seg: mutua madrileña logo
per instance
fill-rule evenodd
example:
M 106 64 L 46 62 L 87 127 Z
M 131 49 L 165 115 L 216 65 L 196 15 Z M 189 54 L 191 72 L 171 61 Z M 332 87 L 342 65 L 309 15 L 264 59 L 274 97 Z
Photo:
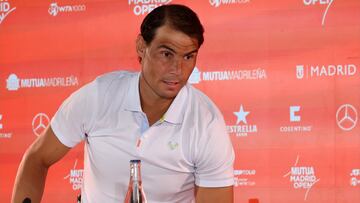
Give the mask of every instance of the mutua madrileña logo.
M 15 91 L 20 89 L 21 88 L 40 88 L 57 87 L 61 87 L 78 86 L 79 82 L 77 77 L 72 75 L 64 77 L 52 77 L 32 78 L 19 78 L 16 74 L 12 73 L 12 75 L 11 73 L 6 81 L 7 85 L 6 86 L 9 91 Z
M 166 4 L 168 4 L 173 0 L 128 0 L 128 1 L 129 6 L 133 6 L 132 7 L 133 12 L 136 16 L 145 15 L 149 13 L 154 9 L 159 6 Z
M 16 9 L 16 7 L 12 7 L 10 3 L 9 4 L 8 0 L 0 0 L 0 25 L 8 15 Z
M 210 81 L 208 82 L 217 81 L 224 81 L 243 80 L 262 80 L 267 79 L 267 74 L 265 69 L 259 68 L 249 69 L 233 70 L 211 71 L 201 72 L 199 68 L 195 67 L 189 78 L 188 82 L 191 84 L 197 84 L 203 81 Z

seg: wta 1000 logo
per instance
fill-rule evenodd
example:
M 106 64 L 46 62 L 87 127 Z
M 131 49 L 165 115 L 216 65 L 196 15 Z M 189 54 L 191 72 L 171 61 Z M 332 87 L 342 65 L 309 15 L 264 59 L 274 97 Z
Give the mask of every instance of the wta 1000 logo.
M 215 7 L 219 7 L 221 5 L 238 4 L 243 4 L 248 3 L 251 1 L 249 0 L 209 0 L 210 5 L 214 6 Z
M 134 5 L 133 10 L 134 14 L 138 16 L 140 15 L 144 15 L 149 13 L 154 9 L 159 6 L 166 4 L 168 4 L 173 0 L 128 0 L 129 7 L 130 5 Z
M 6 0 L 0 0 L 0 25 L 8 15 L 16 9 L 16 7 L 11 7 L 11 4 Z
M 82 12 L 86 11 L 86 5 L 61 5 L 61 6 L 56 3 L 58 2 L 53 2 L 55 3 L 51 3 L 49 7 L 48 12 L 50 15 L 55 17 L 56 16 L 60 13 L 78 12 Z

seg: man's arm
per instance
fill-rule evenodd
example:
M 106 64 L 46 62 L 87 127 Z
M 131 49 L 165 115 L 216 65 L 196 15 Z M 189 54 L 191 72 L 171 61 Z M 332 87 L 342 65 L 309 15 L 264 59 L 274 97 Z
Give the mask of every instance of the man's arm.
M 19 167 L 16 178 L 13 190 L 12 199 L 12 203 L 22 203 L 25 198 L 30 198 L 32 203 L 36 203 L 41 201 L 42 196 L 44 189 L 45 181 L 48 169 L 50 166 L 62 158 L 70 149 L 64 145 L 58 140 L 50 126 L 49 126 L 43 134 L 37 138 L 31 146 L 27 150 L 24 155 Z
M 195 191 L 196 203 L 232 203 L 234 202 L 233 195 L 233 186 L 223 187 L 212 188 L 208 187 L 202 187 L 196 186 Z

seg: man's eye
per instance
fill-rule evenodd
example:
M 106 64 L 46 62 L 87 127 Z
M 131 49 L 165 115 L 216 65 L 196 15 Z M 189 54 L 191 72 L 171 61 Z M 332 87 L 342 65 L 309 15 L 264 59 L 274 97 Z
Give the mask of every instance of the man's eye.
M 184 57 L 185 60 L 189 60 L 195 57 L 193 56 L 195 55 L 188 55 Z
M 172 54 L 169 52 L 166 51 L 161 54 L 166 57 L 170 57 Z

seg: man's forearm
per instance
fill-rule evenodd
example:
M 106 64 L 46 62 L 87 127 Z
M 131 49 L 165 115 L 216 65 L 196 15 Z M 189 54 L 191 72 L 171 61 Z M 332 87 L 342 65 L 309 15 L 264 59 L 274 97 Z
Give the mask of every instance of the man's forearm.
M 225 203 L 233 203 L 234 201 L 233 190 L 233 186 L 224 187 L 212 188 L 200 187 L 196 186 L 195 189 L 195 191 L 196 203 L 220 203 L 218 202 Z
M 40 161 L 33 158 L 28 152 L 23 158 L 19 167 L 16 178 L 13 190 L 12 199 L 12 203 L 22 203 L 27 198 L 31 199 L 31 203 L 35 203 L 40 202 L 44 189 L 45 181 L 47 173 L 47 167 L 43 166 Z

